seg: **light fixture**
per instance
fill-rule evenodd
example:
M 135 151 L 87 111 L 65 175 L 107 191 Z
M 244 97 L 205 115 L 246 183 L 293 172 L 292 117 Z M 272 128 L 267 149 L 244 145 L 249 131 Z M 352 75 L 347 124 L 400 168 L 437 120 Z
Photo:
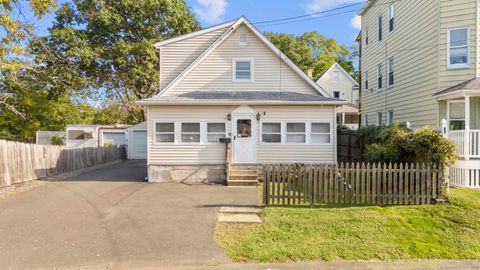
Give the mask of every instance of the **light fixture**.
M 259 114 L 261 113 L 257 113 L 256 118 L 258 120 L 260 120 L 261 115 Z
M 227 120 L 229 120 L 230 122 L 231 118 L 231 113 L 228 113 L 227 116 Z

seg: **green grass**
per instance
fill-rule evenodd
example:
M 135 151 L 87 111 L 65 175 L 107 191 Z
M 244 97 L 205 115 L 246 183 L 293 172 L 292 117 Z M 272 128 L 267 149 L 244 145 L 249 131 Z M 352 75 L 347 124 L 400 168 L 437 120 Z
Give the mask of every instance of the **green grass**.
M 370 207 L 350 207 L 322 206 L 315 208 L 296 208 L 274 207 L 266 208 L 262 214 L 263 223 L 259 225 L 218 224 L 215 237 L 217 241 L 231 259 L 235 261 L 279 262 L 305 260 L 363 260 L 378 259 L 383 260 L 433 258 L 456 259 L 480 259 L 480 192 L 466 189 L 452 189 L 448 196 L 449 202 L 440 205 L 420 206 Z

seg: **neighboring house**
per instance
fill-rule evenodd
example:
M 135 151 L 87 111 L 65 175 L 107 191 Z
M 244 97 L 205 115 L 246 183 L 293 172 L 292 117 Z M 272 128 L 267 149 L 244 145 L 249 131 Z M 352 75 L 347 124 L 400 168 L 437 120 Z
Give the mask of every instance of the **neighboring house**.
M 337 107 L 337 124 L 341 124 L 355 130 L 358 129 L 359 121 L 359 84 L 336 62 L 317 80 L 317 84 L 318 84 L 333 97 L 347 101 L 349 104 Z
M 57 137 L 65 141 L 66 136 L 66 132 L 62 131 L 37 131 L 36 134 L 36 144 L 43 145 L 52 145 L 52 137 L 56 136 Z
M 229 184 L 241 179 L 250 179 L 256 183 L 256 164 L 289 162 L 312 163 L 336 163 L 335 107 L 345 103 L 333 98 L 305 74 L 242 16 L 237 20 L 160 42 L 155 45 L 160 55 L 160 94 L 137 102 L 147 110 L 148 163 L 148 178 L 150 182 L 167 181 L 225 181 L 227 171 Z M 224 138 L 230 138 L 231 144 L 224 145 Z
M 67 135 L 66 140 L 66 147 L 101 147 L 114 145 L 121 146 L 125 146 L 126 142 L 125 139 L 125 135 L 126 129 L 130 126 L 126 125 L 67 125 L 66 130 Z
M 147 122 L 145 121 L 130 127 L 126 129 L 126 133 L 127 159 L 147 159 Z
M 451 180 L 464 185 L 480 187 L 480 53 L 480 0 L 404 0 L 400 1 L 388 0 L 374 0 L 368 2 L 359 13 L 362 18 L 361 46 L 360 51 L 361 104 L 362 124 L 389 124 L 393 122 L 410 122 L 413 128 L 428 126 L 442 131 L 457 143 L 457 152 L 461 158 L 452 171 Z

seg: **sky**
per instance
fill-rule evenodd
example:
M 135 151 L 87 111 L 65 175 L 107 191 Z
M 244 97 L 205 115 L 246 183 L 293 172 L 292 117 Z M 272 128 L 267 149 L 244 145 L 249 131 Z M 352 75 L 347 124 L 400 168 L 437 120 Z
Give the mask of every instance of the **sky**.
M 251 22 L 254 23 L 291 17 L 314 13 L 349 5 L 354 5 L 348 8 L 299 19 L 292 23 L 285 23 L 285 21 L 272 23 L 256 24 L 257 28 L 262 31 L 281 32 L 299 35 L 303 34 L 304 32 L 317 31 L 327 37 L 336 39 L 339 43 L 350 46 L 355 44 L 355 38 L 360 29 L 360 19 L 356 14 L 361 6 L 361 4 L 355 5 L 355 4 L 364 2 L 364 0 L 187 0 L 187 3 L 195 14 L 203 27 L 208 27 L 216 24 L 235 19 L 243 15 Z M 43 36 L 54 20 L 54 15 L 50 14 L 39 20 L 35 20 L 32 16 L 26 15 L 36 24 L 36 33 Z M 65 2 L 65 0 L 58 0 L 59 4 Z

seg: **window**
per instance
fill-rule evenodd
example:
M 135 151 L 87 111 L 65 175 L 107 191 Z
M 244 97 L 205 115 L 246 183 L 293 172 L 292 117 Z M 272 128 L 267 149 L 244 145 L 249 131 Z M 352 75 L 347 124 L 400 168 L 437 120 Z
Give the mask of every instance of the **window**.
M 369 86 L 369 82 L 368 71 L 366 71 L 365 74 L 365 89 L 363 90 L 368 90 Z
M 464 28 L 450 29 L 448 31 L 448 49 L 447 53 L 448 63 L 447 67 L 453 69 L 456 68 L 469 68 L 469 45 L 468 47 L 469 39 L 469 27 Z
M 364 118 L 365 126 L 368 126 L 369 124 L 368 115 L 365 115 Z
M 305 123 L 287 123 L 287 143 L 304 143 L 306 142 L 305 129 Z
M 267 143 L 281 143 L 281 123 L 263 123 L 262 126 L 262 142 Z
M 253 82 L 253 59 L 234 59 L 233 62 L 233 81 L 236 82 Z
M 382 84 L 383 80 L 382 75 L 382 65 L 380 64 L 378 65 L 377 66 L 377 89 L 378 91 L 382 90 Z
M 389 32 L 393 32 L 394 28 L 394 8 L 393 4 L 390 4 L 389 7 L 388 12 L 389 10 Z
M 245 32 L 240 32 L 239 35 L 239 43 L 243 45 L 247 44 L 247 33 Z
M 368 46 L 369 42 L 369 35 L 368 28 L 369 27 L 365 28 L 365 45 Z
M 338 84 L 340 80 L 340 72 L 338 71 L 333 71 L 333 83 Z
M 237 122 L 237 136 L 241 138 L 246 138 L 251 137 L 251 128 L 252 128 L 250 119 L 238 119 Z
M 377 126 L 381 126 L 382 124 L 382 114 L 383 113 L 379 112 L 377 114 Z
M 382 20 L 382 16 L 379 16 L 377 20 L 377 26 L 378 36 L 378 40 L 379 42 L 382 41 L 383 37 L 383 33 Z
M 84 132 L 83 130 L 69 130 L 68 133 L 68 139 L 71 140 L 83 140 L 85 139 Z
M 393 124 L 393 110 L 389 110 L 388 112 L 387 119 L 387 124 L 389 125 Z
M 200 123 L 182 123 L 181 126 L 181 141 L 185 143 L 200 143 Z
M 394 63 L 393 58 L 390 58 L 388 61 L 387 65 L 388 73 L 388 86 L 393 86 L 394 84 L 394 71 L 393 67 Z
M 465 103 L 463 102 L 453 102 L 449 103 L 449 129 L 452 130 L 464 130 L 465 128 Z
M 325 144 L 330 143 L 331 139 L 330 132 L 330 124 L 328 123 L 312 123 L 311 126 L 311 143 L 314 144 Z
M 155 133 L 156 135 L 156 142 L 167 143 L 171 143 L 175 142 L 175 130 L 174 123 L 156 123 L 155 127 L 156 129 Z
M 219 140 L 226 137 L 226 127 L 225 123 L 207 123 L 207 142 L 210 143 L 219 143 Z
M 339 99 L 340 97 L 340 91 L 333 91 L 333 94 L 334 98 L 335 98 Z

